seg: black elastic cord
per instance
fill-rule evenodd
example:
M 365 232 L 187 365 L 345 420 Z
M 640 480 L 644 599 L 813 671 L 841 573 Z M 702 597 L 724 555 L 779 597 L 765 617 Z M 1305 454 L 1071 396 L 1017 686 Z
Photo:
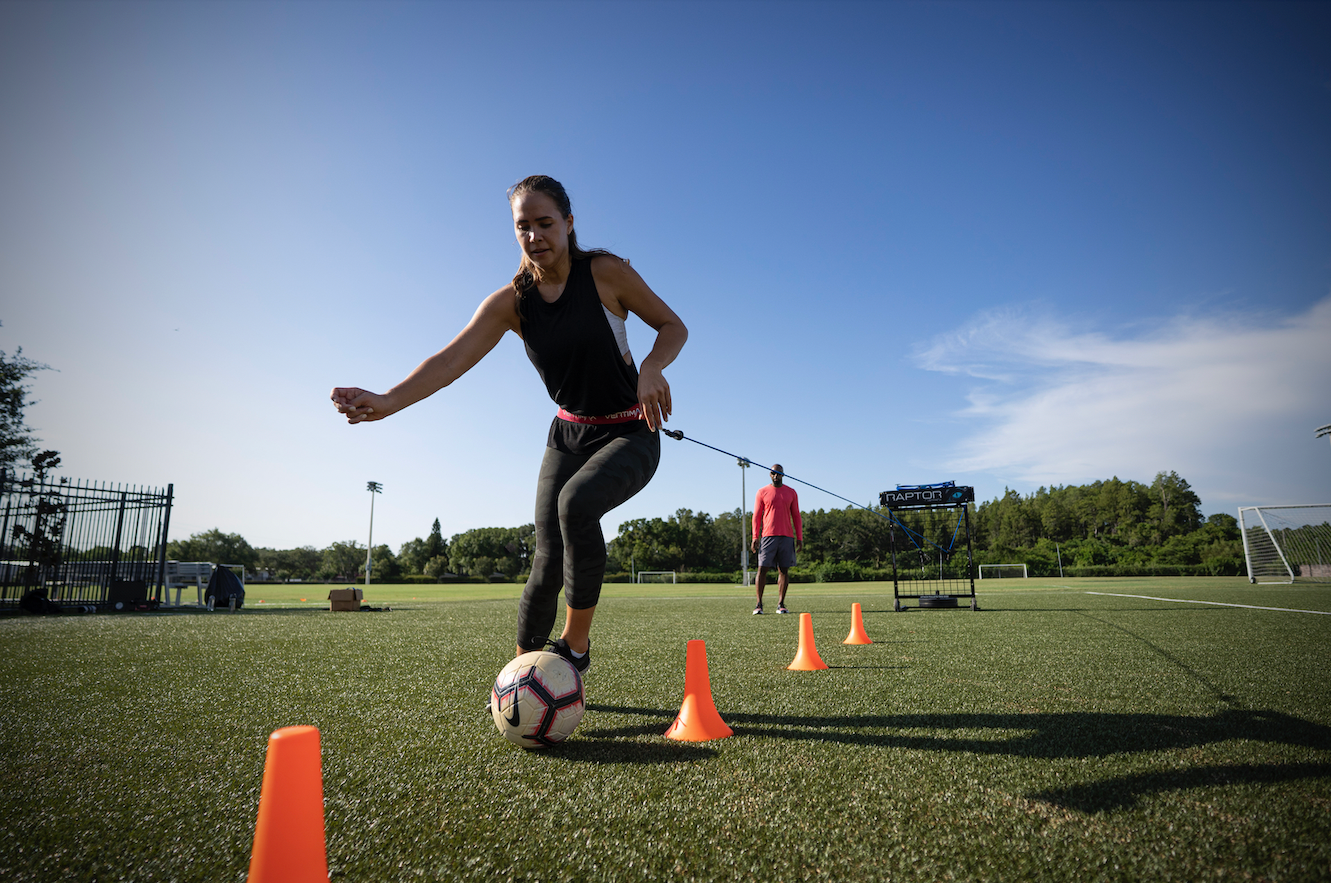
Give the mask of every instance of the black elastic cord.
M 900 527 L 917 547 L 921 549 L 920 539 L 944 552 L 951 552 L 911 529 L 893 515 L 890 510 L 886 516 L 879 512 L 840 495 L 771 467 L 764 467 L 749 458 L 734 454 L 687 436 L 680 430 L 669 430 L 662 428 L 662 433 L 675 440 L 688 440 L 714 451 L 734 458 L 745 463 L 765 468 L 772 472 L 844 501 Z M 955 533 L 952 541 L 955 545 Z

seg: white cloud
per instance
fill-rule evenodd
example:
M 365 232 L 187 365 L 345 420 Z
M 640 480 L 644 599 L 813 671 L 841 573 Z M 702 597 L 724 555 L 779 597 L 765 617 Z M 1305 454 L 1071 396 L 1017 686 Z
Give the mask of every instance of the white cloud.
M 1076 328 L 1066 319 L 1010 308 L 982 314 L 965 326 L 935 339 L 916 359 L 926 369 L 976 378 L 965 408 L 958 415 L 973 431 L 956 447 L 950 466 L 960 471 L 990 473 L 1032 485 L 1082 482 L 1114 476 L 1147 480 L 1162 469 L 1176 469 L 1196 486 L 1209 483 L 1213 500 L 1244 500 L 1261 493 L 1299 494 L 1300 481 L 1331 493 L 1324 442 L 1313 439 L 1313 428 L 1331 420 L 1331 296 L 1297 316 L 1280 318 L 1240 313 L 1175 317 L 1117 335 Z

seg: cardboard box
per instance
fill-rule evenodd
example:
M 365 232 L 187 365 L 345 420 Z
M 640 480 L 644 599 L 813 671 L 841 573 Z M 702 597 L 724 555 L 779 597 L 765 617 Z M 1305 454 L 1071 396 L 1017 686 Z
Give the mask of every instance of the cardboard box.
M 332 611 L 359 611 L 363 597 L 363 590 L 356 588 L 335 589 L 328 592 Z

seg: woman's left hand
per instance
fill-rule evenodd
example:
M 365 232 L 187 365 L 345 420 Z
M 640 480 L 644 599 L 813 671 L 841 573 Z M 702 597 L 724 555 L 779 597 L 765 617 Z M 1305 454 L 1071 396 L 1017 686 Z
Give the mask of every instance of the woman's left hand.
M 638 398 L 650 430 L 655 431 L 669 418 L 672 408 L 670 388 L 661 371 L 648 362 L 644 362 L 639 373 Z

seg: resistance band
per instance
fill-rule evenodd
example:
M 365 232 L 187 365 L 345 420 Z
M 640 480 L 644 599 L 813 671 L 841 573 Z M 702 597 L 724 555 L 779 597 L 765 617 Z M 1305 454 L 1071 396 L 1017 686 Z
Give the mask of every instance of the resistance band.
M 765 467 L 749 458 L 734 454 L 685 435 L 683 431 L 662 429 L 662 433 L 675 440 L 688 440 L 709 449 L 734 458 L 746 465 L 752 465 L 764 468 L 789 480 L 798 482 L 821 492 L 837 498 L 900 527 L 915 546 L 923 552 L 921 541 L 933 546 L 950 558 L 962 523 L 960 514 L 949 548 L 945 548 L 905 525 L 890 511 L 887 515 L 828 490 L 771 467 Z

